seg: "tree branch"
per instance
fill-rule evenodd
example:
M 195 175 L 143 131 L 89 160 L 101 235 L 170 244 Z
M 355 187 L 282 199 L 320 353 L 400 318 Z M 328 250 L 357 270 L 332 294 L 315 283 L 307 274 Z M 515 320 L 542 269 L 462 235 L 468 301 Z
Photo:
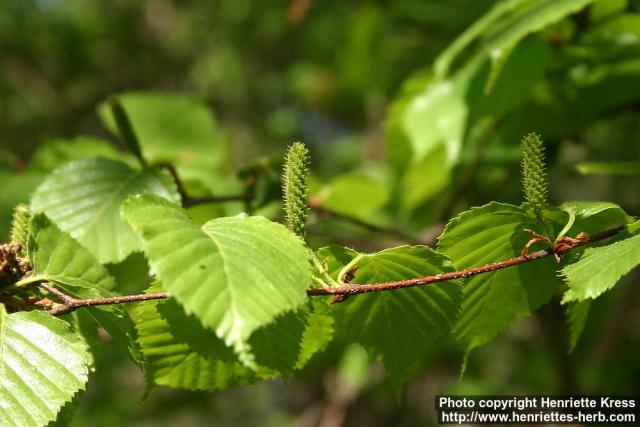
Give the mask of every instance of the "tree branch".
M 612 237 L 624 229 L 623 225 L 594 235 L 587 239 L 581 240 L 574 239 L 573 243 L 565 245 L 558 249 L 546 249 L 490 264 L 456 271 L 418 278 L 371 284 L 346 284 L 336 287 L 311 288 L 306 291 L 308 296 L 338 296 L 346 297 L 352 295 L 413 287 L 422 285 L 465 278 L 506 268 L 544 258 L 552 255 L 561 256 L 580 246 Z M 59 300 L 59 305 L 47 299 L 43 299 L 36 301 L 29 301 L 32 305 L 49 309 L 48 313 L 54 316 L 66 314 L 74 311 L 79 308 L 86 307 L 163 299 L 171 296 L 166 292 L 152 293 L 89 299 L 78 299 L 66 294 L 46 282 L 38 282 L 37 285 Z M 347 298 L 339 298 L 336 302 L 343 301 Z
M 561 256 L 579 246 L 612 237 L 625 227 L 621 226 L 603 232 L 584 240 L 576 240 L 571 244 L 564 247 L 560 250 L 555 251 L 551 249 L 542 250 L 506 260 L 481 266 L 456 271 L 418 278 L 372 284 L 347 284 L 337 287 L 326 287 L 309 289 L 306 293 L 310 296 L 337 295 L 351 295 L 405 288 L 452 280 L 472 277 L 476 275 L 498 270 L 509 267 L 533 261 L 553 255 Z
M 134 302 L 151 300 L 164 299 L 170 296 L 168 293 L 164 292 L 111 297 L 90 299 L 78 299 L 66 294 L 45 282 L 41 282 L 37 285 L 60 300 L 61 304 L 48 309 L 48 313 L 54 316 L 62 315 L 72 312 L 81 307 L 86 307 Z

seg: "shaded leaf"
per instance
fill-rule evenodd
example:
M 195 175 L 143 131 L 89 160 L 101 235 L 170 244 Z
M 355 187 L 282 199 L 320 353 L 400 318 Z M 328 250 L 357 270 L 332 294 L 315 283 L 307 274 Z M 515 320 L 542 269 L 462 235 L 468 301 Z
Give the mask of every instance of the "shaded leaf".
M 449 331 L 457 317 L 462 295 L 460 283 L 451 282 L 440 282 L 428 285 L 377 293 L 352 296 L 336 308 L 341 326 L 352 339 L 360 343 L 374 356 L 382 361 L 396 391 L 400 391 L 407 380 L 419 367 L 423 358 L 435 348 L 440 337 Z M 401 246 L 372 254 L 366 254 L 356 262 L 357 270 L 352 283 L 375 283 L 427 276 L 453 270 L 450 261 L 445 257 L 424 246 Z
M 589 299 L 584 301 L 569 303 L 566 308 L 566 314 L 569 327 L 569 351 L 572 352 L 575 348 L 581 336 L 590 311 L 591 302 Z
M 211 390 L 224 389 L 235 385 L 253 382 L 258 378 L 256 374 L 241 364 L 231 349 L 225 346 L 224 342 L 212 332 L 204 328 L 195 317 L 187 315 L 174 299 L 149 301 L 139 305 L 134 312 L 140 347 L 144 356 L 147 375 L 155 384 L 191 390 Z
M 304 367 L 315 354 L 324 350 L 332 339 L 335 331 L 334 323 L 334 319 L 329 305 L 327 299 L 315 298 L 308 303 L 307 323 L 300 345 L 300 352 L 298 360 L 296 364 L 296 369 L 300 369 Z
M 562 283 L 556 276 L 556 264 L 552 257 L 547 258 L 475 276 L 467 281 L 463 289 L 463 300 L 461 314 L 454 331 L 468 352 L 474 348 L 487 342 L 512 324 L 535 311 L 561 289 Z M 438 249 L 451 259 L 457 269 L 463 269 L 492 263 L 518 256 L 529 238 L 524 228 L 536 228 L 535 218 L 530 217 L 521 207 L 494 202 L 462 213 L 449 223 L 439 239 Z

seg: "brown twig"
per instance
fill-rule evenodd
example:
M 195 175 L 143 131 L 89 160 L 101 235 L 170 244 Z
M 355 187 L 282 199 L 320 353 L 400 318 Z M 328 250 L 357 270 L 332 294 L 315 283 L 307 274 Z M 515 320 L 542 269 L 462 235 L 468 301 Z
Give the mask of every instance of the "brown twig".
M 89 307 L 103 305 L 119 304 L 124 303 L 162 299 L 168 298 L 169 294 L 165 292 L 108 297 L 103 298 L 85 299 L 78 299 L 66 294 L 58 289 L 45 282 L 39 282 L 38 286 L 45 290 L 60 300 L 61 304 L 49 309 L 48 313 L 54 316 L 66 314 L 82 307 Z
M 625 226 L 620 226 L 592 236 L 588 239 L 573 239 L 572 244 L 567 246 L 556 252 L 553 247 L 506 260 L 481 266 L 431 276 L 372 284 L 347 284 L 335 287 L 312 288 L 307 290 L 307 296 L 335 296 L 334 303 L 342 302 L 350 295 L 393 290 L 470 277 L 537 260 L 553 255 L 563 255 L 579 246 L 608 238 L 613 236 L 622 230 Z M 87 299 L 78 299 L 66 294 L 46 282 L 37 282 L 37 285 L 59 300 L 61 304 L 57 305 L 49 300 L 41 299 L 47 303 L 38 305 L 38 301 L 29 301 L 33 305 L 48 308 L 48 313 L 55 316 L 66 314 L 82 307 L 86 307 L 134 302 L 163 299 L 171 296 L 166 292 Z
M 351 295 L 405 288 L 445 281 L 467 278 L 480 274 L 498 270 L 509 267 L 533 261 L 552 255 L 563 255 L 575 248 L 583 245 L 587 243 L 594 242 L 608 238 L 616 234 L 625 227 L 620 226 L 595 235 L 588 239 L 580 240 L 576 239 L 570 247 L 563 247 L 561 253 L 555 252 L 552 248 L 535 252 L 494 263 L 447 273 L 443 273 L 431 276 L 380 283 L 372 284 L 347 284 L 336 287 L 326 287 L 309 289 L 306 293 L 310 296 L 335 295 Z
M 174 165 L 166 163 L 161 165 L 167 169 L 173 178 L 178 192 L 181 197 L 182 205 L 186 208 L 202 204 L 215 203 L 220 203 L 236 201 L 242 201 L 247 202 L 253 200 L 253 194 L 249 193 L 220 196 L 209 196 L 195 197 L 188 194 L 180 178 Z
M 248 194 L 235 194 L 237 195 L 215 196 L 193 197 L 189 197 L 183 198 L 183 206 L 186 208 L 191 207 L 202 204 L 215 203 L 221 203 L 235 201 L 250 201 L 252 198 L 252 196 Z
M 351 223 L 364 229 L 372 232 L 385 235 L 405 241 L 412 242 L 418 244 L 431 245 L 433 242 L 422 241 L 414 236 L 412 236 L 400 229 L 391 227 L 391 228 L 375 225 L 356 217 L 343 213 L 332 210 L 322 206 L 321 201 L 313 196 L 308 202 L 310 209 L 319 216 L 327 216 Z

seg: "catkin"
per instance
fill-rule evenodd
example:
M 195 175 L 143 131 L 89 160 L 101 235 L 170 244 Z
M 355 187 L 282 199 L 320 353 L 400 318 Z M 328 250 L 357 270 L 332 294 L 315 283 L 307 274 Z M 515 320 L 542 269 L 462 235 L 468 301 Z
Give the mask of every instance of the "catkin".
M 307 201 L 308 192 L 307 184 L 310 160 L 309 151 L 302 142 L 295 142 L 289 147 L 285 158 L 283 174 L 283 195 L 284 207 L 287 223 L 290 229 L 299 236 L 304 238 L 305 232 L 305 225 L 308 215 L 309 209 Z
M 10 238 L 13 243 L 19 243 L 25 246 L 27 242 L 29 231 L 30 214 L 28 206 L 24 204 L 20 204 L 14 208 L 12 222 Z
M 541 216 L 543 210 L 548 206 L 547 197 L 547 184 L 544 157 L 543 143 L 540 137 L 534 133 L 528 133 L 522 140 L 522 169 L 524 194 L 526 203 L 531 207 L 537 216 Z

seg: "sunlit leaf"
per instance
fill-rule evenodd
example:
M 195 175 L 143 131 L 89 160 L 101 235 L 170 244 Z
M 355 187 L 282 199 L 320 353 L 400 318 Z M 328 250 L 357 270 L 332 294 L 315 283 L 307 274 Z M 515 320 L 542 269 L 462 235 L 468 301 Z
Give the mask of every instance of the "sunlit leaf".
M 146 195 L 129 199 L 123 208 L 124 216 L 141 237 L 153 271 L 165 289 L 171 293 L 189 314 L 193 314 L 207 327 L 213 329 L 220 338 L 243 354 L 249 350 L 246 343 L 253 332 L 275 320 L 277 316 L 300 307 L 306 299 L 306 290 L 311 283 L 311 269 L 306 248 L 302 240 L 281 225 L 260 217 L 241 216 L 215 219 L 204 225 L 201 229 L 194 224 L 183 209 L 157 196 Z
M 587 248 L 562 269 L 562 275 L 569 287 L 563 298 L 563 302 L 582 301 L 595 298 L 613 287 L 621 277 L 628 273 L 640 263 L 640 233 L 629 237 L 621 237 L 614 239 L 613 243 Z
M 115 281 L 109 274 L 105 267 L 100 264 L 90 252 L 48 220 L 43 214 L 38 214 L 31 221 L 31 238 L 28 245 L 28 250 L 33 271 L 33 275 L 27 277 L 23 282 L 47 281 L 70 296 L 81 299 L 89 299 L 110 297 L 115 295 L 111 291 L 115 285 Z M 121 305 L 102 305 L 81 309 L 88 311 L 89 315 L 113 337 L 116 342 L 129 349 L 133 358 L 137 360 L 138 354 L 133 323 Z
M 55 418 L 66 402 L 71 401 L 76 393 L 83 389 L 87 381 L 89 358 L 86 346 L 80 335 L 71 330 L 68 323 L 38 311 L 8 314 L 0 303 L 0 425 L 8 427 L 44 426 Z
M 62 230 L 67 232 L 93 253 L 100 262 L 118 262 L 134 251 L 140 249 L 140 244 L 130 226 L 120 218 L 120 207 L 123 201 L 131 195 L 143 193 L 154 193 L 171 200 L 179 200 L 174 184 L 169 176 L 163 171 L 157 168 L 134 169 L 121 162 L 99 158 L 92 158 L 74 161 L 53 171 L 36 191 L 32 199 L 31 207 L 34 212 L 43 212 L 57 224 Z

